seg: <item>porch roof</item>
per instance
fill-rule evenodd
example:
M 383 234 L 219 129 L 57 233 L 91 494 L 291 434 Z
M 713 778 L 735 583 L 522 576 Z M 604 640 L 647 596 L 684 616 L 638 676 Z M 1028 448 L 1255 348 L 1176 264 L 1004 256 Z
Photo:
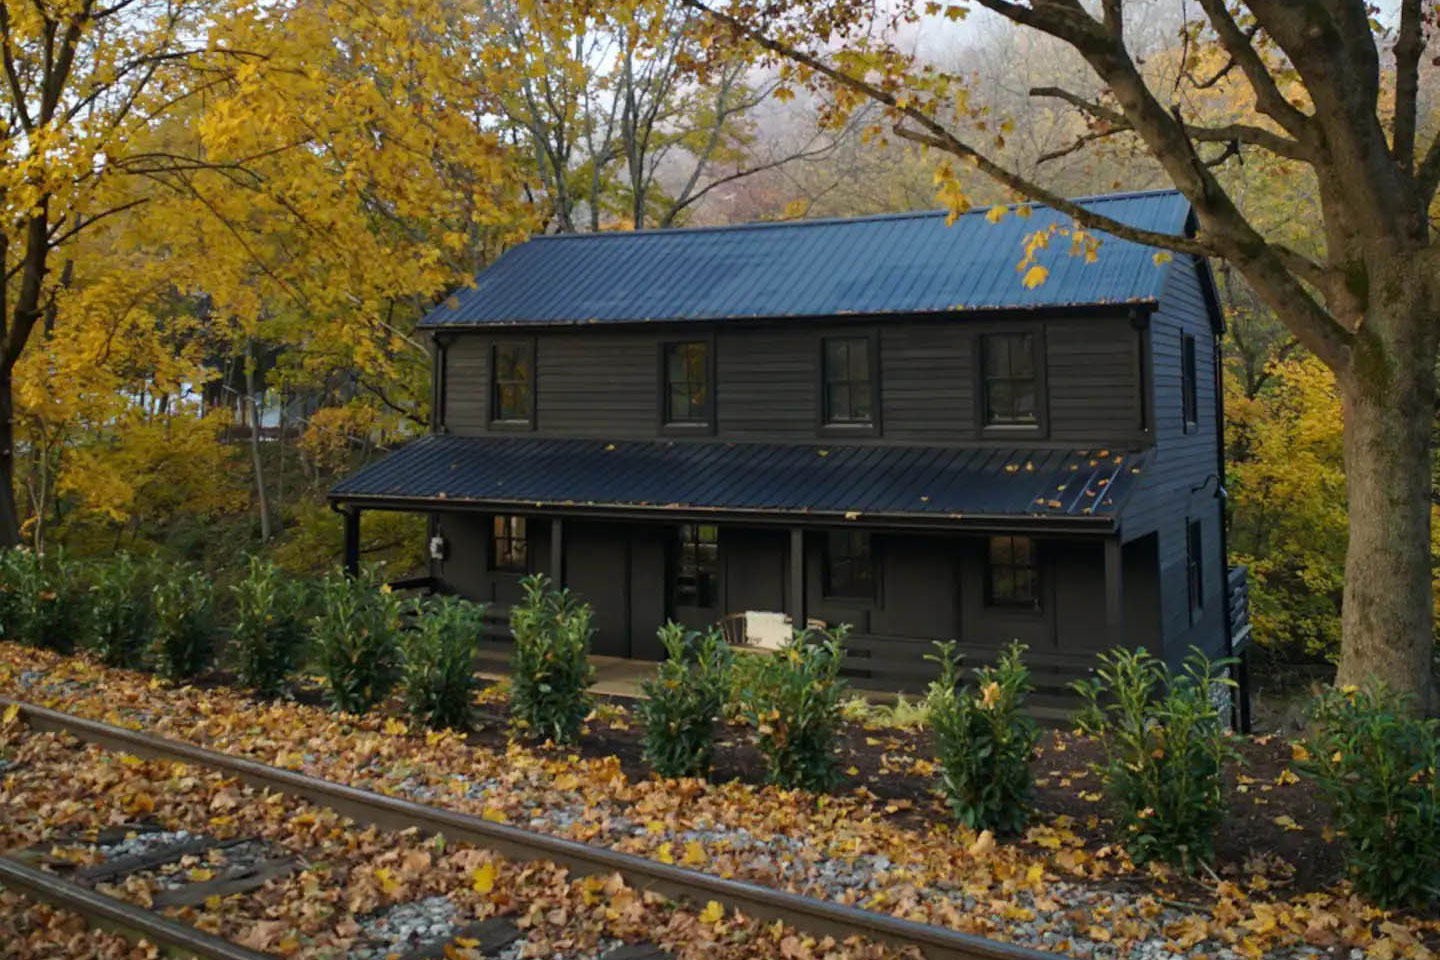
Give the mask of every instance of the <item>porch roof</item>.
M 382 508 L 495 508 L 518 512 L 536 509 L 579 512 L 778 515 L 783 517 L 867 521 L 923 520 L 940 524 L 1042 521 L 1112 529 L 1147 460 L 1144 451 L 962 447 L 767 444 L 714 441 L 632 441 L 431 435 L 414 441 L 346 478 L 328 494 L 333 502 Z

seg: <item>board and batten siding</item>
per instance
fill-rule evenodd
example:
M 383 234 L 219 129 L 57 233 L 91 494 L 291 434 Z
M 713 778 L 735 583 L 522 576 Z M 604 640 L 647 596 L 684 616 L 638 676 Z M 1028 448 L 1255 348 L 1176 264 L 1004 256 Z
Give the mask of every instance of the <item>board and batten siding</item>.
M 1222 501 L 1217 495 L 1215 337 L 1199 271 L 1190 257 L 1175 256 L 1158 310 L 1151 316 L 1149 328 L 1156 444 L 1142 479 L 1124 513 L 1122 533 L 1127 541 L 1154 534 L 1157 542 L 1161 631 L 1168 660 L 1178 663 L 1194 644 L 1212 656 L 1222 653 L 1225 591 L 1224 561 L 1220 552 Z M 1192 624 L 1187 579 L 1187 523 L 1193 520 L 1201 523 L 1203 601 L 1201 611 Z M 1183 405 L 1183 336 L 1195 337 L 1197 423 L 1190 432 L 1185 429 Z
M 541 330 L 536 334 L 536 435 L 637 441 L 666 435 L 660 426 L 660 351 L 662 343 L 697 337 L 714 337 L 716 438 L 737 441 L 814 443 L 838 441 L 820 431 L 820 341 L 827 336 L 874 335 L 879 347 L 881 428 L 878 435 L 845 440 L 858 443 L 936 445 L 992 442 L 981 430 L 979 408 L 978 337 L 991 332 L 1031 332 L 1043 342 L 1047 402 L 1045 431 L 1012 435 L 992 441 L 1005 444 L 1138 446 L 1148 441 L 1140 426 L 1140 337 L 1126 317 L 1112 313 L 1091 317 L 1010 320 L 889 318 L 878 322 L 828 323 L 658 325 L 654 328 Z M 457 335 L 445 352 L 445 428 L 458 435 L 479 435 L 489 431 L 489 359 L 491 343 L 505 336 L 479 332 Z

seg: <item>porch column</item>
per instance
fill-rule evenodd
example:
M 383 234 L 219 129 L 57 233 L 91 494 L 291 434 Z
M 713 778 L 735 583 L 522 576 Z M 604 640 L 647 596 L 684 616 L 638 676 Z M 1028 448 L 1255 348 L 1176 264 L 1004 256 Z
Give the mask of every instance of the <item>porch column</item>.
M 549 575 L 554 588 L 559 589 L 563 587 L 564 578 L 563 547 L 563 522 L 558 516 L 550 521 L 550 564 Z
M 352 577 L 358 576 L 360 569 L 360 518 L 361 510 L 357 507 L 347 507 L 342 510 L 344 529 L 344 547 L 343 564 L 345 572 Z
M 1123 586 L 1123 549 L 1119 536 L 1107 538 L 1104 542 L 1105 615 L 1107 640 L 1110 646 L 1117 647 L 1124 643 Z
M 803 528 L 795 527 L 790 530 L 789 563 L 789 595 L 787 599 L 787 612 L 791 619 L 793 629 L 797 632 L 803 631 L 806 626 L 805 602 L 806 570 Z

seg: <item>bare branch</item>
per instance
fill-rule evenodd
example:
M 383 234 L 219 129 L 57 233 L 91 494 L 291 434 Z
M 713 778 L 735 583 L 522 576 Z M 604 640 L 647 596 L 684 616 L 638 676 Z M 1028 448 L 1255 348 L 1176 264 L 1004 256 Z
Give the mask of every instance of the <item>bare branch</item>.
M 1243 32 L 1227 9 L 1226 0 L 1199 0 L 1223 47 L 1245 75 L 1256 97 L 1256 106 L 1297 140 L 1307 139 L 1310 118 L 1291 104 L 1285 97 L 1268 68 L 1251 42 L 1258 31 Z

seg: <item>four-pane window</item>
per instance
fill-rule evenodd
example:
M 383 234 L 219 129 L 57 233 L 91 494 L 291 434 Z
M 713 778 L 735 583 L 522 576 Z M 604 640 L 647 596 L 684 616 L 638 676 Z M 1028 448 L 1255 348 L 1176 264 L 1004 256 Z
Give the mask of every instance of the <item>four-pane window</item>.
M 866 337 L 825 338 L 823 349 L 823 385 L 824 423 L 834 425 L 871 425 L 874 421 L 874 385 L 870 338 Z
M 711 419 L 711 399 L 708 343 L 703 340 L 666 344 L 664 362 L 665 384 L 664 392 L 665 418 L 666 424 L 708 424 Z
M 682 524 L 679 529 L 679 553 L 674 586 L 674 601 L 677 606 L 709 608 L 716 606 L 719 569 L 718 544 L 718 528 L 712 524 Z
M 1039 380 L 1036 359 L 1034 334 L 983 334 L 980 342 L 982 355 L 984 418 L 986 426 L 1014 426 L 1033 427 L 1039 425 Z
M 492 420 L 497 422 L 528 423 L 532 421 L 534 392 L 534 345 L 527 341 L 497 343 L 493 349 Z
M 987 582 L 986 599 L 991 606 L 1038 608 L 1040 600 L 1039 574 L 1034 541 L 1030 538 L 1021 536 L 995 536 L 989 538 L 988 547 Z
M 519 573 L 528 573 L 528 547 L 526 525 L 526 518 L 519 516 L 495 516 L 493 520 L 492 567 L 496 571 Z
M 865 531 L 830 531 L 827 538 L 824 573 L 824 592 L 827 597 L 841 599 L 872 600 L 876 593 L 876 579 L 871 535 Z

